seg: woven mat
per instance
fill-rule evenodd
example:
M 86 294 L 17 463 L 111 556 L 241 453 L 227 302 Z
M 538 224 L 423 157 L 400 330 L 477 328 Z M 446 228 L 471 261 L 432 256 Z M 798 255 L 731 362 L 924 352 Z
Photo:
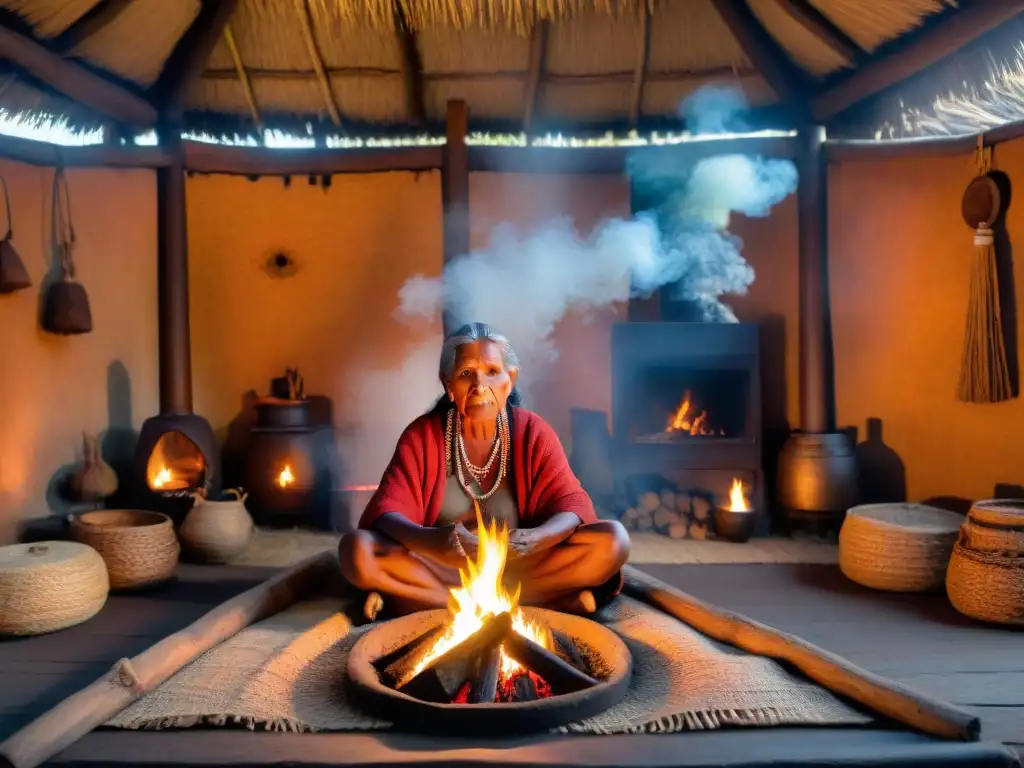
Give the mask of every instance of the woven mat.
M 676 540 L 654 533 L 630 533 L 631 541 L 630 562 L 635 565 L 674 564 L 837 564 L 837 545 L 818 539 L 807 538 L 763 537 L 755 538 L 741 545 L 722 541 Z M 319 552 L 336 550 L 339 534 L 296 529 L 288 530 L 257 529 L 248 547 L 233 563 L 237 565 L 275 567 L 287 567 Z
M 250 627 L 210 651 L 106 724 L 111 727 L 135 729 L 185 728 L 197 725 L 240 725 L 251 729 L 345 731 L 385 729 L 391 725 L 363 714 L 346 695 L 345 672 L 348 651 L 367 628 L 353 627 L 339 599 L 321 599 L 303 603 Z M 600 620 L 625 640 L 635 660 L 630 691 L 619 705 L 592 719 L 573 724 L 561 731 L 596 734 L 687 731 L 734 726 L 810 725 L 865 725 L 873 719 L 849 707 L 823 688 L 790 673 L 773 660 L 750 655 L 713 641 L 660 611 L 628 598 L 621 598 L 604 610 Z

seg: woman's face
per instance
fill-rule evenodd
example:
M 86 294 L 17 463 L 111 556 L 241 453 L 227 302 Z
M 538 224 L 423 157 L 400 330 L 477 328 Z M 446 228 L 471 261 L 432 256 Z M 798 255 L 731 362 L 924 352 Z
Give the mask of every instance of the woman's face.
M 465 344 L 457 349 L 455 364 L 449 379 L 442 382 L 452 397 L 460 414 L 469 420 L 478 421 L 494 421 L 503 409 L 515 383 L 518 371 L 506 367 L 501 352 L 501 347 L 492 341 L 482 340 Z

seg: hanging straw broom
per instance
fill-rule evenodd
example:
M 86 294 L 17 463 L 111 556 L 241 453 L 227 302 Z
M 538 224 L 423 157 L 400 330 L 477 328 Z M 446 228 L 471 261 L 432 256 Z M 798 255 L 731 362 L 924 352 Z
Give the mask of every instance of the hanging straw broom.
M 994 403 L 1012 398 L 1011 382 L 1005 346 L 998 282 L 993 226 L 1001 213 L 1003 202 L 999 187 L 988 174 L 991 167 L 991 148 L 985 148 L 979 137 L 977 157 L 978 175 L 968 186 L 962 199 L 962 213 L 966 223 L 975 230 L 964 345 L 958 384 L 958 400 L 971 403 Z

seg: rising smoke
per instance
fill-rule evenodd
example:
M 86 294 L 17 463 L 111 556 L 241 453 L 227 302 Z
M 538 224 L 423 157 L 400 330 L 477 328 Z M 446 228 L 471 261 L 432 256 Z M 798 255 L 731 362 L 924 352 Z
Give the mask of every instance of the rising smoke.
M 670 286 L 676 298 L 693 302 L 708 321 L 735 322 L 737 318 L 722 297 L 744 294 L 754 279 L 754 270 L 741 255 L 742 241 L 726 230 L 732 212 L 761 217 L 796 189 L 797 170 L 791 161 L 728 154 L 686 163 L 672 160 L 672 151 L 636 151 L 626 164 L 635 200 L 652 200 L 648 208 L 629 219 L 609 219 L 584 236 L 565 218 L 554 218 L 528 233 L 506 224 L 495 228 L 490 246 L 449 262 L 440 278 L 413 277 L 400 289 L 398 317 L 420 328 L 426 319 L 436 320 L 447 303 L 458 324 L 481 320 L 503 330 L 516 348 L 524 365 L 519 380 L 524 387 L 537 380 L 558 355 L 552 335 L 566 313 L 599 309 Z M 735 130 L 745 105 L 741 94 L 734 89 L 704 88 L 682 104 L 678 114 L 692 133 L 722 133 L 729 127 Z M 416 397 L 401 425 L 425 409 L 438 393 L 436 362 L 441 340 L 432 338 L 413 350 L 402 370 L 407 401 L 408 388 L 421 386 L 407 377 L 421 377 L 424 397 Z M 356 399 L 386 397 L 387 382 L 396 380 L 393 370 L 378 382 L 373 374 L 360 383 Z

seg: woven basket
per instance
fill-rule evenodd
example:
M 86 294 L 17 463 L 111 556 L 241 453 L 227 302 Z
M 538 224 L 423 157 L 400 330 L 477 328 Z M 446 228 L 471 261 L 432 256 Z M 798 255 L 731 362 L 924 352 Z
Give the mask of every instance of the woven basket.
M 0 635 L 36 635 L 55 631 L 79 624 L 95 616 L 105 604 L 108 594 L 108 574 L 103 560 L 95 550 L 83 544 L 63 541 L 49 541 L 33 544 L 18 544 L 0 548 Z
M 226 501 L 211 501 L 199 498 L 182 523 L 179 533 L 182 544 L 187 554 L 198 560 L 210 563 L 225 563 L 241 554 L 249 543 L 253 530 L 253 521 L 244 504 L 246 496 L 232 490 L 236 498 Z
M 178 562 L 180 549 L 170 518 L 160 513 L 137 510 L 106 510 L 86 513 L 70 519 L 72 538 L 96 548 L 106 563 L 112 590 L 133 589 L 155 585 L 172 577 Z
M 964 546 L 975 551 L 999 552 L 1014 555 L 1024 553 L 1024 500 L 992 499 L 974 503 L 964 524 Z
M 959 541 L 955 546 L 946 577 L 946 590 L 951 603 L 962 614 L 981 621 L 1024 627 L 1024 556 L 971 550 Z
M 839 564 L 844 576 L 866 587 L 887 591 L 914 592 L 940 591 L 943 587 L 947 567 L 963 518 L 957 514 L 925 505 L 892 503 L 863 505 L 848 510 L 839 535 Z

